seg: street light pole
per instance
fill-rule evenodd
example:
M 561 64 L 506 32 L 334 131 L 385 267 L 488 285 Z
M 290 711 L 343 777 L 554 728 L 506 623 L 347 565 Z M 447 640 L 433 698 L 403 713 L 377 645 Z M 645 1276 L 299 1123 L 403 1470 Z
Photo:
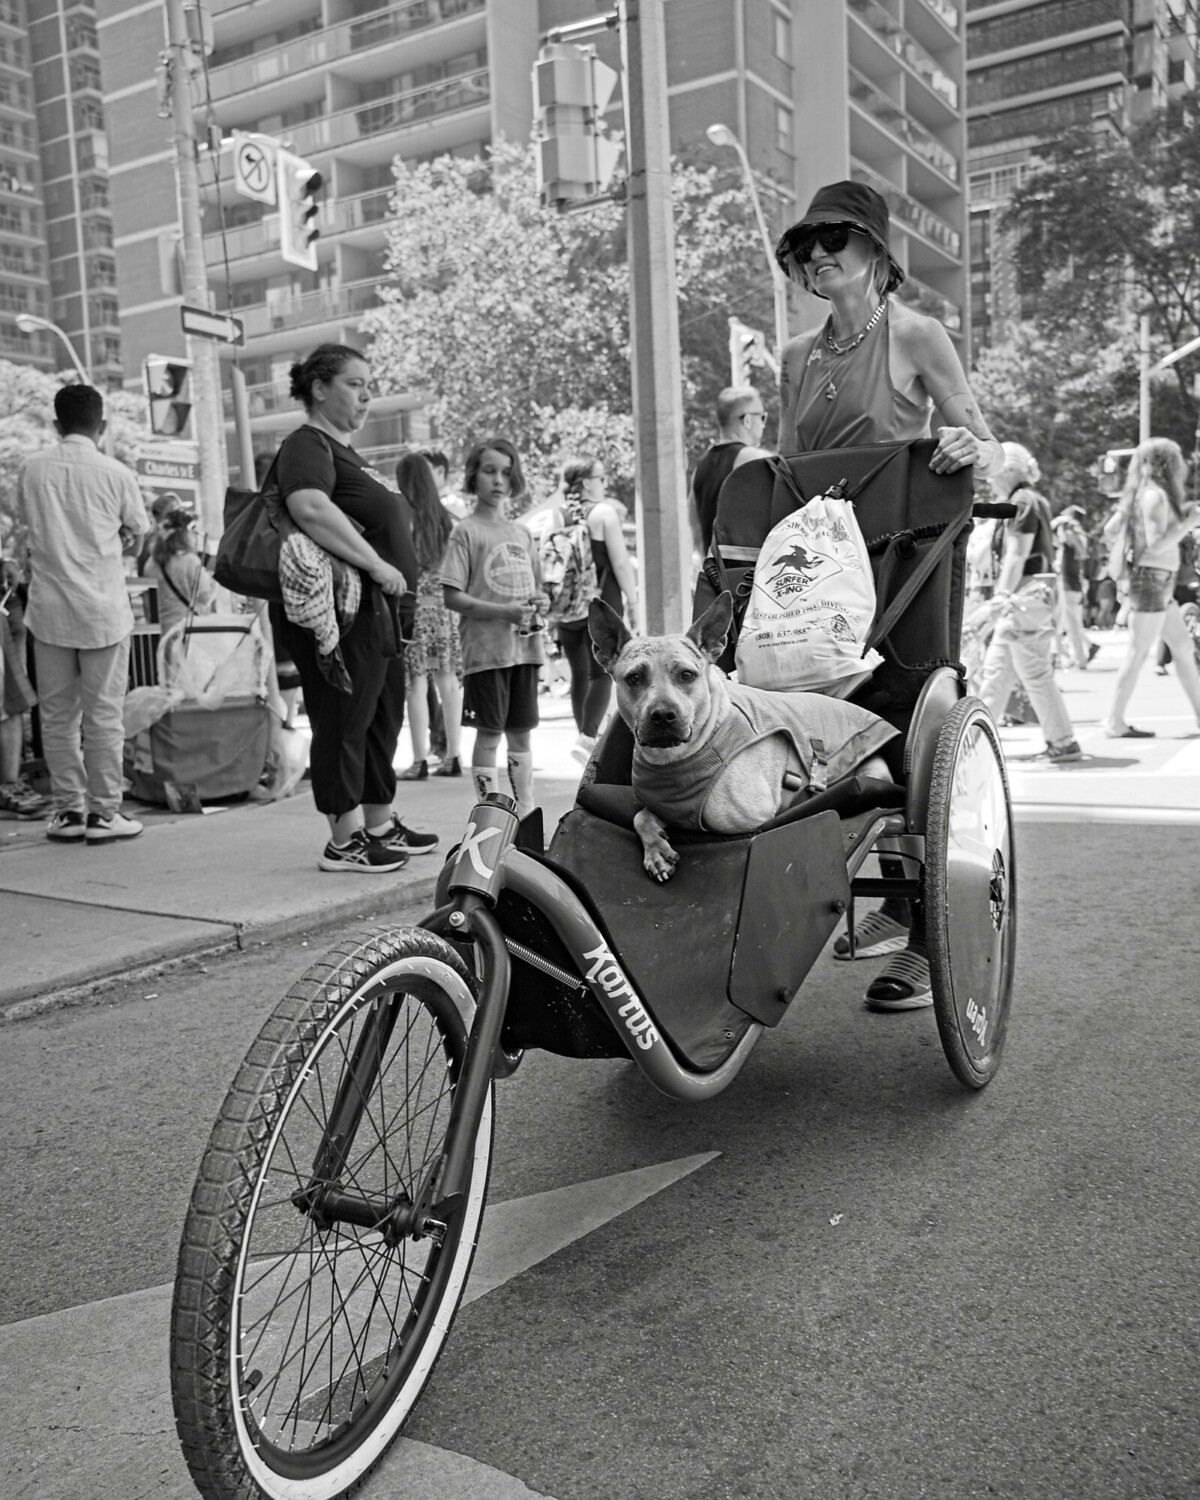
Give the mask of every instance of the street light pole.
M 732 147 L 737 153 L 743 177 L 748 190 L 772 281 L 774 306 L 776 354 L 780 360 L 789 335 L 789 325 L 787 283 L 777 264 L 760 199 L 747 154 L 741 141 L 729 127 L 721 123 L 714 123 L 705 131 L 712 144 Z
M 209 310 L 211 303 L 204 249 L 189 60 L 192 56 L 192 45 L 187 33 L 183 0 L 165 0 L 173 86 L 171 96 L 179 206 L 183 251 L 184 301 L 191 306 Z M 224 494 L 228 480 L 222 408 L 220 368 L 216 342 L 206 338 L 188 338 L 187 343 L 192 366 L 194 401 L 193 415 L 199 463 L 200 510 L 204 528 L 211 538 L 219 537 L 223 529 Z
M 21 313 L 16 316 L 16 323 L 22 332 L 31 332 L 37 327 L 57 336 L 66 349 L 81 384 L 92 385 L 93 381 L 85 370 L 71 341 L 65 332 L 58 326 L 52 322 L 39 316 L 27 313 Z

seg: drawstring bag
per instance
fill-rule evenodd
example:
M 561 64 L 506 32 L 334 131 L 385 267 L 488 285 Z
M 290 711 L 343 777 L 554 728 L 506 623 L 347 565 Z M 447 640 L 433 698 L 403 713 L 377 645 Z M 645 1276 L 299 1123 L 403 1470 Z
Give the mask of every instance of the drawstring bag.
M 868 551 L 851 502 L 844 497 L 844 482 L 838 482 L 778 522 L 765 539 L 755 566 L 749 599 L 734 657 L 740 683 L 771 690 L 841 693 L 863 681 L 884 658 L 866 644 L 875 616 L 876 592 Z

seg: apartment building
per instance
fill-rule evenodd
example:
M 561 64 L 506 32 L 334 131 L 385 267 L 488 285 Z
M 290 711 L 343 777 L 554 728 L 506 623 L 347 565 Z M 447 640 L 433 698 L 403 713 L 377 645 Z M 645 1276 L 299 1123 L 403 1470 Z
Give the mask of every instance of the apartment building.
M 66 334 L 94 384 L 102 388 L 120 384 L 122 373 L 120 328 L 108 190 L 108 156 L 94 0 L 26 0 L 38 131 L 50 293 L 50 321 Z
M 1008 201 L 1036 161 L 1040 144 L 1067 130 L 1081 126 L 1124 134 L 1131 124 L 1174 97 L 1194 92 L 1197 81 L 1197 0 L 1002 0 L 989 4 L 971 0 L 968 6 L 968 147 L 971 233 L 970 258 L 972 317 L 978 347 L 1001 339 L 1022 313 L 1014 266 L 1014 237 L 1000 222 Z
M 24 0 L 0 0 L 0 357 L 28 363 L 47 371 L 57 368 L 58 356 L 50 344 L 53 336 L 38 328 L 20 328 L 15 320 L 22 315 L 49 318 L 50 297 L 45 245 L 45 222 L 42 197 L 28 17 Z
M 532 127 L 531 71 L 541 36 L 550 29 L 598 13 L 593 0 L 281 0 L 213 0 L 210 51 L 195 83 L 198 131 L 208 139 L 201 160 L 206 258 L 215 302 L 245 323 L 246 346 L 237 356 L 249 383 L 253 421 L 265 441 L 296 420 L 285 372 L 296 355 L 324 339 L 358 340 L 361 316 L 379 300 L 393 157 L 415 160 L 452 152 L 473 157 L 499 135 L 525 140 Z M 673 0 L 666 6 L 671 132 L 676 150 L 708 149 L 706 127 L 724 122 L 744 144 L 772 229 L 780 229 L 821 182 L 852 175 L 877 185 L 892 206 L 896 256 L 910 273 L 906 294 L 939 317 L 965 346 L 967 341 L 963 114 L 964 22 L 952 0 Z M 128 382 L 147 352 L 183 354 L 177 275 L 178 224 L 169 122 L 157 118 L 154 70 L 163 42 L 161 9 L 135 0 L 97 0 L 109 133 L 111 197 Z M 233 194 L 232 156 L 218 142 L 235 129 L 275 136 L 318 167 L 326 181 L 316 272 L 289 267 L 280 256 L 274 211 Z M 412 397 L 379 402 L 363 442 L 380 457 L 426 434 Z M 604 59 L 619 67 L 619 39 L 611 31 L 594 39 Z M 798 324 L 821 309 L 795 312 Z
M 49 371 L 69 367 L 72 359 L 52 325 L 67 339 L 82 369 L 101 387 L 120 384 L 122 369 L 111 217 L 108 206 L 107 149 L 93 0 L 0 0 L 0 356 Z

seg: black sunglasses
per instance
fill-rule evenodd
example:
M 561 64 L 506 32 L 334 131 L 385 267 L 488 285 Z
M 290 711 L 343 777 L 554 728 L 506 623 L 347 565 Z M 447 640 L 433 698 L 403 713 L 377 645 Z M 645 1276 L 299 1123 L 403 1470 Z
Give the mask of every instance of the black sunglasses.
M 818 242 L 827 254 L 837 254 L 847 246 L 850 234 L 858 227 L 849 223 L 835 223 L 808 228 L 797 235 L 792 244 L 792 253 L 797 263 L 804 264 L 811 260 Z

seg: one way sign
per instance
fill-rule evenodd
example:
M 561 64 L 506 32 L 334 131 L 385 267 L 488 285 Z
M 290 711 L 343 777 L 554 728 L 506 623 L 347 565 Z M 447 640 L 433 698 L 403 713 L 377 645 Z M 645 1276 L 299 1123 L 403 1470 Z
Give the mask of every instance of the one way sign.
M 180 311 L 183 333 L 237 345 L 244 343 L 244 325 L 238 318 L 182 304 Z

